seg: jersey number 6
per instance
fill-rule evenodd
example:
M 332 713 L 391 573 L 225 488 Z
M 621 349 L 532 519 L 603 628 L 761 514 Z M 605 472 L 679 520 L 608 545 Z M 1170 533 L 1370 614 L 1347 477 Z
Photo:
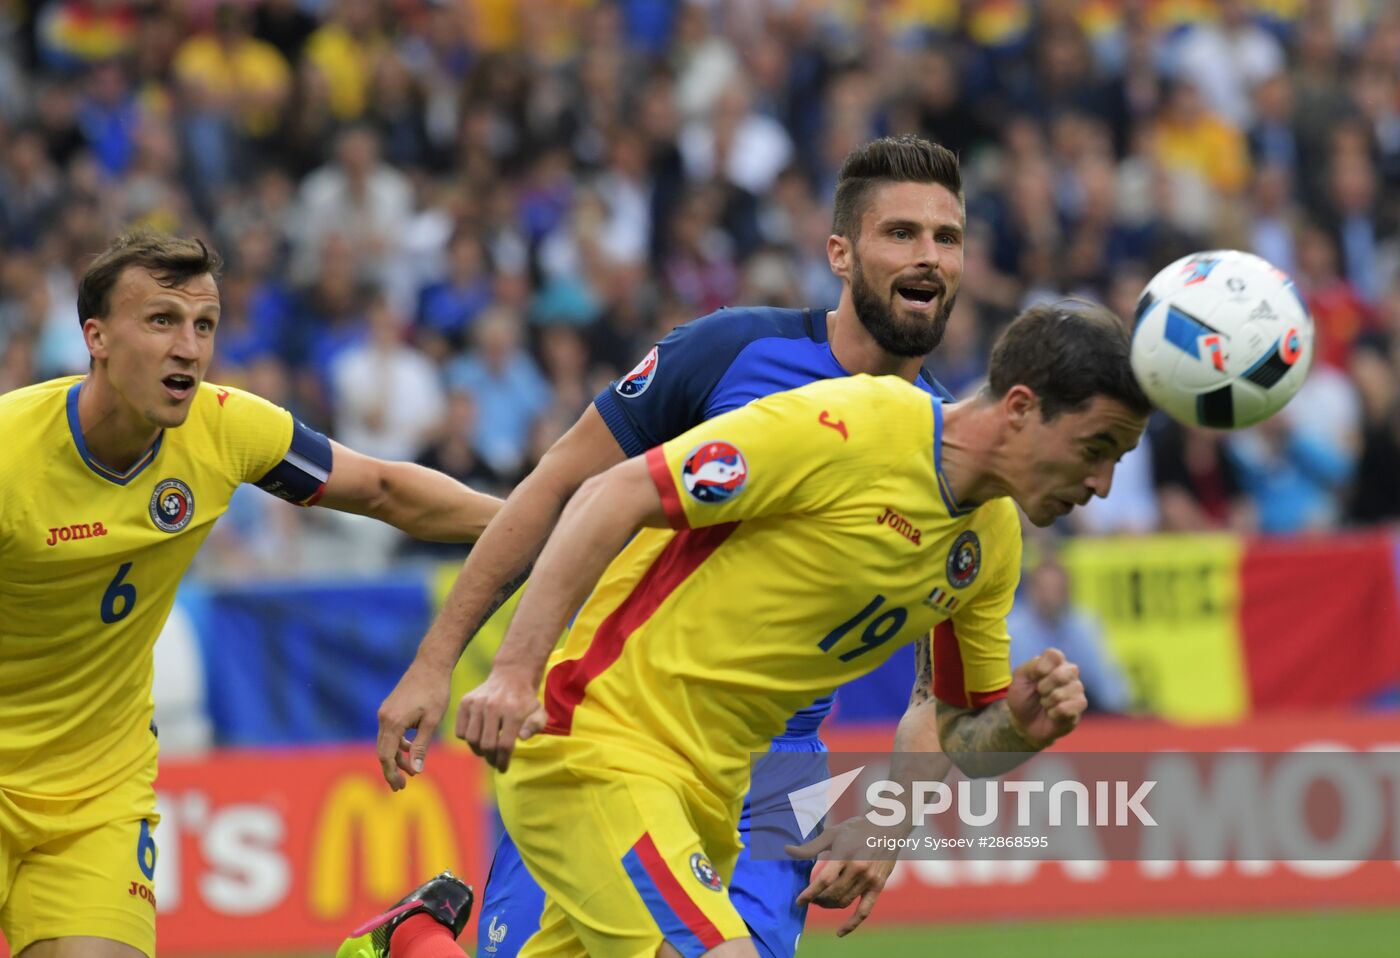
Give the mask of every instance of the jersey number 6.
M 132 567 L 131 561 L 122 564 L 103 595 L 100 612 L 102 621 L 107 624 L 114 624 L 125 618 L 131 611 L 136 603 L 137 593 L 134 585 L 123 581 Z

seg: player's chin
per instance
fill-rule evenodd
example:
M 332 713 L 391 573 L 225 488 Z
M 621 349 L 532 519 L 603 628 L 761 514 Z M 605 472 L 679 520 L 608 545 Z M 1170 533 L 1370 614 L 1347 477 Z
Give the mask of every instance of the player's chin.
M 182 425 L 187 420 L 192 404 L 192 396 L 177 402 L 167 401 L 148 413 L 148 419 L 161 428 L 174 428 Z
M 1046 528 L 1052 526 L 1058 518 L 1067 512 L 1056 506 L 1054 500 L 1037 503 L 1035 509 L 1023 509 L 1028 520 L 1035 526 L 1039 528 Z

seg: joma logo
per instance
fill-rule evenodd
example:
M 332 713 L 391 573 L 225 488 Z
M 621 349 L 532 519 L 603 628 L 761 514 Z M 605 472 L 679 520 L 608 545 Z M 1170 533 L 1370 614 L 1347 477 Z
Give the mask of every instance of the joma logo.
M 915 545 L 921 545 L 921 530 L 915 528 L 909 520 L 886 506 L 884 513 L 876 518 L 877 524 L 886 525 L 906 538 Z
M 46 541 L 46 545 L 53 546 L 59 543 L 86 539 L 94 537 L 106 536 L 108 532 L 102 522 L 94 523 L 81 523 L 60 527 L 56 527 L 48 529 L 49 535 Z

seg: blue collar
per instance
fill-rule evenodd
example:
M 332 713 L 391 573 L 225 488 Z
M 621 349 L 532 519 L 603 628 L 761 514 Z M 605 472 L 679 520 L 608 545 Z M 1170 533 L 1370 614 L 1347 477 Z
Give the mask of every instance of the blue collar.
M 85 379 L 71 386 L 67 394 L 66 404 L 67 420 L 71 435 L 78 452 L 89 469 L 100 477 L 119 486 L 125 486 L 138 475 L 154 460 L 162 445 L 164 434 L 164 429 L 159 433 L 153 443 L 139 459 L 126 472 L 117 472 L 102 464 L 91 455 L 83 438 L 78 409 L 80 391 Z

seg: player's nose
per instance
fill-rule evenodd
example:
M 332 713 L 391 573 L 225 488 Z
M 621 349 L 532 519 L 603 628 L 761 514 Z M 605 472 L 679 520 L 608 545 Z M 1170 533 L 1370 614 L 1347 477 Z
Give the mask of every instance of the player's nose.
M 940 246 L 932 234 L 922 233 L 915 247 L 916 265 L 922 268 L 928 268 L 937 269 L 940 264 Z
M 1105 499 L 1110 493 L 1116 464 L 1110 460 L 1095 467 L 1086 478 L 1085 484 L 1093 494 Z
M 173 339 L 171 346 L 171 355 L 175 358 L 192 362 L 197 361 L 201 353 L 200 342 L 192 323 L 187 323 L 181 325 Z

